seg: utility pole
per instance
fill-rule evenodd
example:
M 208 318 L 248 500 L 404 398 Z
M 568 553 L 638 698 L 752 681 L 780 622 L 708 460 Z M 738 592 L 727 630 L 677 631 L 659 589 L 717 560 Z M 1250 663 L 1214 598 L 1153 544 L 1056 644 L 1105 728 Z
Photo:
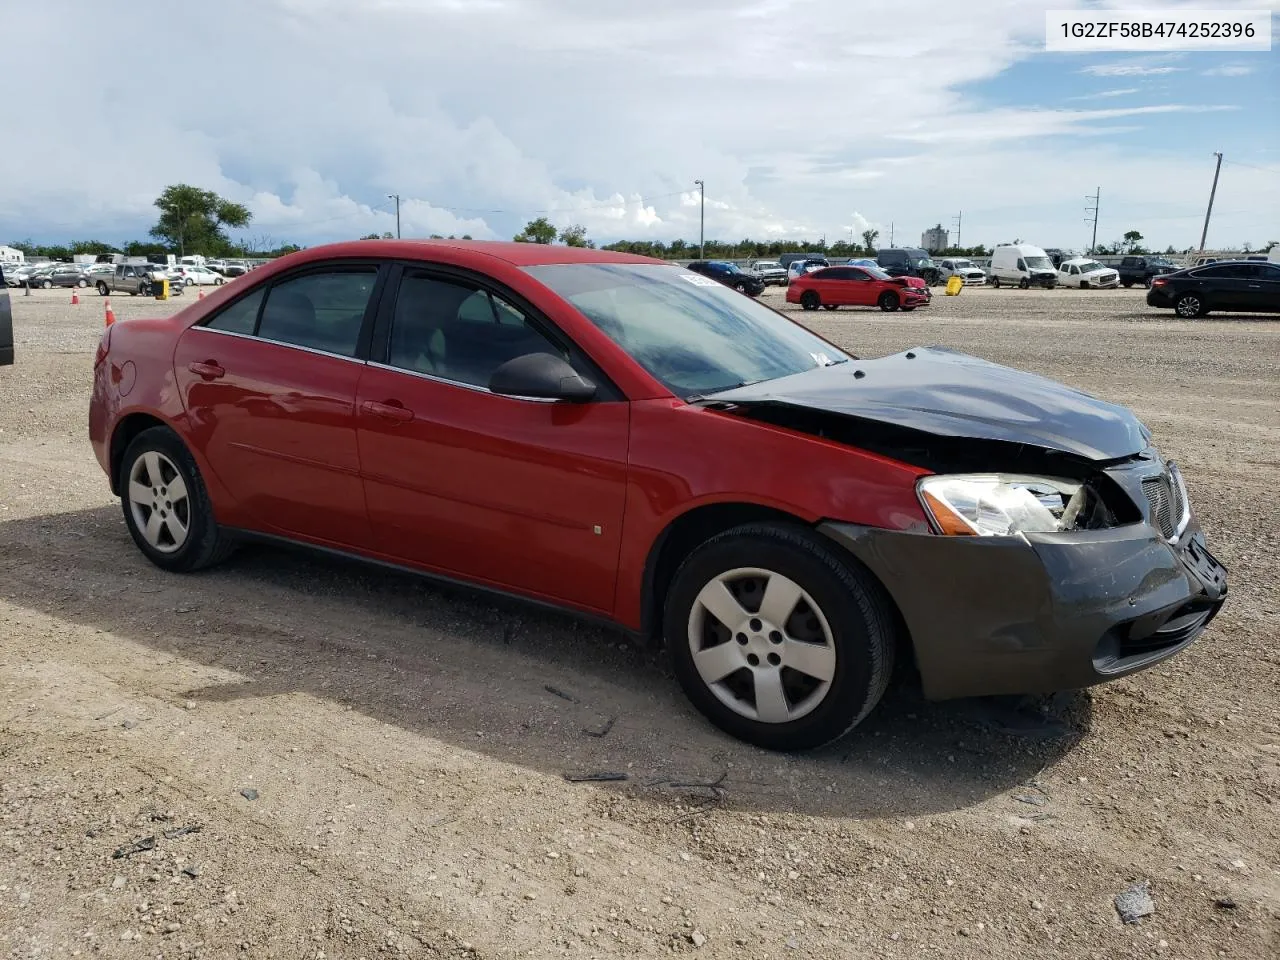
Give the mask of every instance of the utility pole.
M 396 206 L 396 234 L 397 240 L 401 238 L 400 205 L 400 201 L 401 199 L 399 194 L 392 194 L 387 197 L 395 200 Z
M 1203 253 L 1206 241 L 1208 228 L 1220 170 L 1224 155 L 1220 152 L 1215 152 L 1216 161 L 1215 172 L 1214 176 L 1199 247 L 1199 252 Z
M 961 240 L 962 211 L 953 218 L 956 231 L 956 240 L 954 246 L 957 249 L 962 249 Z
M 894 224 L 891 220 L 890 231 L 890 248 L 893 248 L 894 244 Z
M 1086 200 L 1092 200 L 1094 205 L 1090 208 L 1086 208 L 1086 213 L 1093 213 L 1092 226 L 1092 237 L 1089 254 L 1094 255 L 1096 248 L 1096 238 L 1099 206 L 1100 202 L 1100 187 L 1098 187 L 1095 195 L 1087 196 Z
M 699 179 L 694 181 L 696 185 L 700 187 L 700 232 L 699 259 L 705 259 L 705 185 L 703 180 Z

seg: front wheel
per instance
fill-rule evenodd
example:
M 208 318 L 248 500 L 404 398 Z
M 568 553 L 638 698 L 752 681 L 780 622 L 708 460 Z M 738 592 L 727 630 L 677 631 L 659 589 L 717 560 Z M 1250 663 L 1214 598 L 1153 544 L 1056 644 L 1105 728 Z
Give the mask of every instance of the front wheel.
M 88 282 L 85 278 L 81 278 L 77 280 L 76 286 L 79 288 L 84 288 L 88 286 Z
M 894 646 L 893 615 L 882 586 L 858 564 L 807 530 L 782 525 L 756 524 L 737 527 L 716 536 L 694 550 L 677 571 L 664 608 L 664 632 L 678 680 L 695 707 L 724 732 L 761 747 L 783 751 L 809 750 L 842 736 L 865 718 L 882 696 L 892 671 Z
M 1125 289 L 1129 289 L 1133 286 L 1133 282 L 1129 280 L 1124 280 L 1126 281 L 1122 281 L 1122 285 Z
M 105 282 L 100 281 L 96 284 L 96 288 L 100 296 L 107 296 L 110 292 L 108 287 Z
M 800 299 L 801 306 L 805 310 L 816 310 L 820 305 L 820 298 L 816 291 L 809 290 L 805 292 Z
M 991 286 L 994 288 L 999 289 L 1001 285 L 1000 277 L 993 277 L 991 281 Z
M 213 281 L 213 285 L 218 286 L 222 285 L 224 281 L 222 278 L 218 278 Z
M 885 312 L 892 312 L 897 310 L 900 305 L 900 300 L 893 292 L 885 292 L 879 298 L 877 302 L 880 309 Z
M 177 572 L 193 571 L 219 562 L 231 551 L 232 543 L 217 527 L 210 501 L 195 461 L 178 436 L 167 427 L 153 427 L 138 434 L 127 448 L 121 464 L 118 484 L 126 525 L 137 546 L 152 563 L 166 570 Z
M 1018 285 L 1019 289 L 1025 290 L 1029 288 L 1029 282 L 1027 278 L 1023 278 L 1019 280 Z
M 1174 309 L 1178 316 L 1188 319 L 1194 319 L 1204 315 L 1209 311 L 1201 298 L 1193 294 L 1188 293 L 1182 295 L 1175 301 Z
M 42 282 L 41 287 L 46 290 L 52 289 L 53 285 L 52 281 L 47 279 Z

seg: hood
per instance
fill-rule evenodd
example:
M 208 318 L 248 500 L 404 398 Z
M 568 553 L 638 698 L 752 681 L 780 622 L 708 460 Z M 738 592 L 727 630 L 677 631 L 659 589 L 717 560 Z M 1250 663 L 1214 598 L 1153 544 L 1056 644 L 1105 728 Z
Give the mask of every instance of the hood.
M 1052 380 L 940 347 L 924 347 L 877 359 L 849 361 L 710 395 L 706 400 L 747 406 L 758 405 L 788 406 L 892 425 L 939 436 L 1028 445 L 1093 461 L 1121 460 L 1138 454 L 1148 446 L 1149 436 L 1140 421 L 1126 408 L 1099 399 Z

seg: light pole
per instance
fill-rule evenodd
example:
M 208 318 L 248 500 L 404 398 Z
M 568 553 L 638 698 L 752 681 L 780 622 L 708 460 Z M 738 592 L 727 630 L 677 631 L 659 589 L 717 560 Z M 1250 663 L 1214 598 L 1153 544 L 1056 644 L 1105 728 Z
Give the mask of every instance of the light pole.
M 396 233 L 397 239 L 401 239 L 400 208 L 400 194 L 391 194 L 386 196 L 390 199 L 394 199 L 396 204 Z
M 1217 159 L 1214 176 L 1199 247 L 1199 252 L 1203 253 L 1205 246 L 1210 218 L 1223 157 L 1222 152 L 1216 152 L 1215 155 Z
M 705 185 L 703 180 L 699 179 L 694 181 L 696 185 L 700 187 L 700 230 L 699 259 L 705 259 Z

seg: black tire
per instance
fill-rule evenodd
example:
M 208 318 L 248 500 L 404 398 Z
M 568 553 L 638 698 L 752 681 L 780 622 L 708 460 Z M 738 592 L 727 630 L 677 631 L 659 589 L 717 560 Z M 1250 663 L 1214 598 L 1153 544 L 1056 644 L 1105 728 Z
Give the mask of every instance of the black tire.
M 121 461 L 117 483 L 126 525 L 135 543 L 147 559 L 160 568 L 173 572 L 192 572 L 222 562 L 234 549 L 236 543 L 217 527 L 209 497 L 194 459 L 179 437 L 169 427 L 153 427 L 138 434 L 128 446 Z M 167 554 L 153 547 L 138 526 L 129 501 L 129 478 L 135 462 L 144 455 L 153 451 L 162 454 L 177 470 L 187 488 L 189 509 L 187 537 L 181 548 Z
M 190 278 L 184 278 L 183 286 L 188 287 L 194 285 L 194 280 Z
M 1143 287 L 1149 289 L 1152 284 L 1152 277 L 1148 276 L 1144 277 L 1142 283 Z
M 53 285 L 52 281 L 46 278 L 41 284 L 42 289 L 48 290 L 52 289 Z
M 1185 319 L 1194 319 L 1208 314 L 1208 307 L 1200 296 L 1190 293 L 1184 293 L 1175 300 L 1174 310 L 1177 315 Z
M 1133 281 L 1129 280 L 1125 280 L 1120 283 L 1126 289 L 1130 289 L 1133 285 Z
M 1000 289 L 1001 283 L 999 276 L 991 278 L 991 286 L 996 289 Z
M 222 285 L 224 281 L 220 276 L 213 281 L 213 285 L 218 286 Z
M 803 293 L 800 299 L 801 306 L 805 310 L 817 310 L 821 304 L 819 295 L 816 291 L 810 290 Z
M 745 294 L 747 290 L 746 285 L 740 282 L 735 284 L 733 288 L 735 291 L 741 294 Z
M 1018 288 L 1025 290 L 1029 288 L 1029 283 L 1028 279 L 1024 277 L 1018 281 Z
M 96 288 L 100 296 L 108 296 L 110 291 L 106 283 L 100 280 L 96 285 Z
M 895 646 L 895 622 L 890 601 L 875 578 L 850 557 L 807 529 L 777 524 L 748 524 L 720 533 L 694 550 L 679 567 L 668 593 L 664 613 L 664 632 L 677 678 L 693 705 L 716 726 L 733 736 L 769 750 L 798 751 L 815 748 L 843 736 L 866 717 L 882 697 L 892 671 Z M 790 579 L 811 597 L 829 626 L 835 663 L 828 689 L 810 712 L 794 720 L 772 723 L 742 715 L 720 699 L 700 674 L 694 660 L 689 627 L 694 606 L 701 589 L 720 575 L 744 567 L 770 571 Z M 734 676 L 746 680 L 753 668 L 745 666 Z M 794 689 L 783 696 L 790 710 Z M 714 626 L 717 635 L 726 635 L 721 627 Z
M 1089 285 L 1087 281 L 1081 281 L 1079 285 L 1080 289 L 1085 290 L 1089 289 Z
M 895 294 L 889 291 L 885 291 L 878 299 L 877 304 L 882 311 L 887 312 L 892 312 L 898 310 L 901 304 L 900 298 Z
M 83 288 L 87 287 L 88 283 L 86 279 L 82 277 L 77 280 L 76 286 L 79 288 Z
M 150 283 L 144 283 L 139 285 L 138 295 L 149 297 L 153 295 L 152 287 Z

